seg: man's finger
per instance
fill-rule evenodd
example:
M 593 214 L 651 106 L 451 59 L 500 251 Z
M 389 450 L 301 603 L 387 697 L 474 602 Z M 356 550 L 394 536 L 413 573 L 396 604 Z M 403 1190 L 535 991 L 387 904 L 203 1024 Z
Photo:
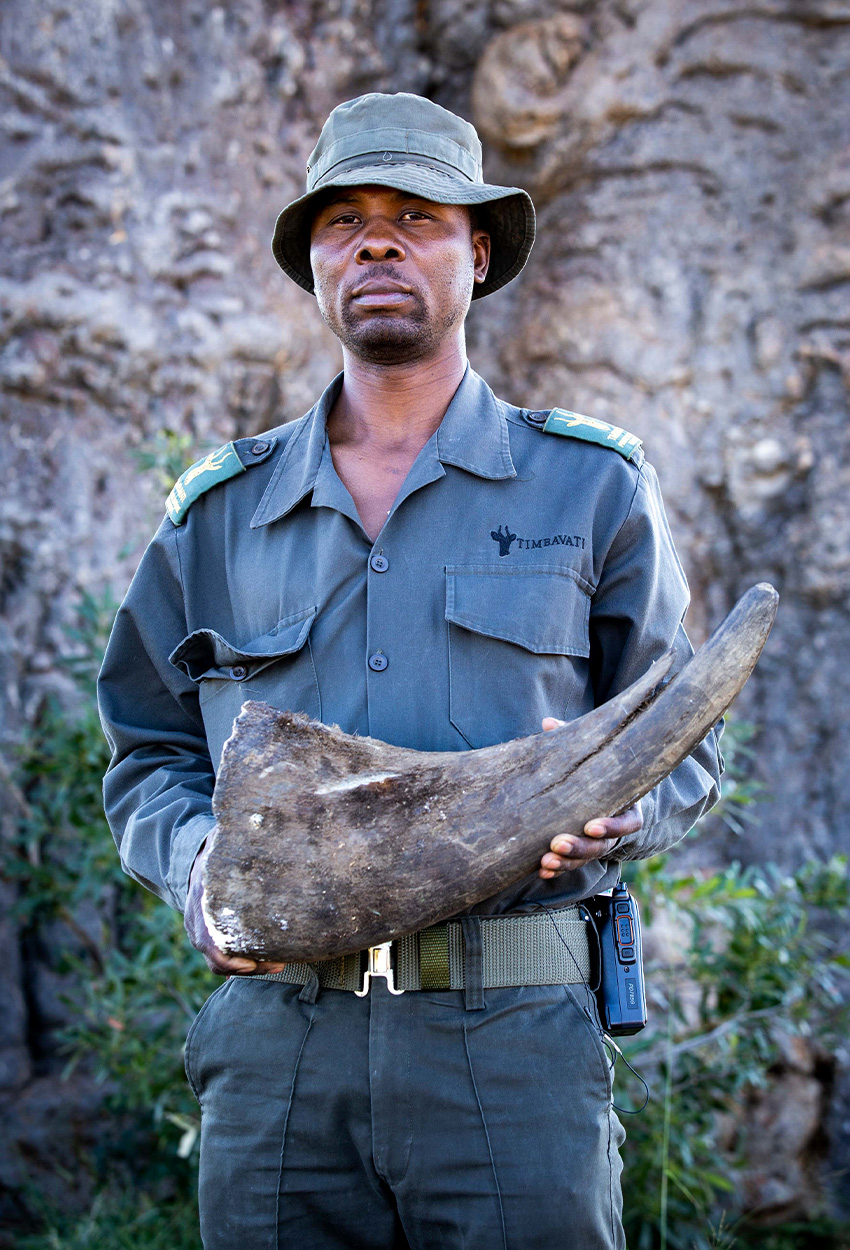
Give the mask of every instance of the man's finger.
M 610 837 L 574 835 L 568 838 L 559 837 L 553 840 L 552 851 L 555 855 L 568 860 L 605 858 L 614 850 L 619 840 L 616 836 Z
M 548 732 L 563 726 L 568 722 L 552 717 L 545 717 L 541 722 L 543 731 Z
M 218 975 L 224 976 L 246 974 L 256 971 L 258 961 L 237 955 L 227 955 L 215 946 L 207 935 L 207 939 L 199 948 L 210 970 Z
M 541 859 L 538 875 L 543 879 L 550 879 L 566 871 L 571 871 L 595 860 L 606 858 L 611 854 L 620 839 L 641 829 L 644 823 L 639 801 L 616 816 L 595 818 L 586 823 L 583 834 L 557 835 L 550 844 L 550 850 Z M 547 721 L 552 721 L 556 728 L 558 723 L 554 718 L 546 718 L 543 723 L 545 730 Z
M 565 866 L 571 866 L 577 861 L 585 861 L 606 857 L 615 847 L 618 839 L 614 838 L 585 837 L 581 835 L 575 835 L 568 838 L 559 837 L 553 841 L 552 849 L 541 858 L 541 866 L 555 869 Z
M 248 976 L 282 971 L 286 967 L 285 963 L 268 962 L 258 961 L 246 956 L 236 955 L 227 955 L 207 940 L 202 949 L 202 953 L 211 971 L 218 975 L 225 976 Z
M 643 818 L 639 803 L 635 804 L 616 816 L 594 818 L 586 823 L 584 827 L 584 834 L 590 837 L 603 838 L 620 838 L 639 831 L 643 825 Z M 553 843 L 553 849 L 557 850 Z
M 559 876 L 566 872 L 572 872 L 589 864 L 597 857 L 567 859 L 560 857 L 551 857 L 559 863 L 558 868 L 542 867 L 538 870 L 538 876 L 542 879 L 551 879 Z

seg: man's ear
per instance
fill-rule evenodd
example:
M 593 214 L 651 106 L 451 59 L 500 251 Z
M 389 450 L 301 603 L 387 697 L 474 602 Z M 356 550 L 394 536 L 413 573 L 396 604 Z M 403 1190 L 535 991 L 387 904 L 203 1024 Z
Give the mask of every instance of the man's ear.
M 474 262 L 474 281 L 479 284 L 485 280 L 489 268 L 490 258 L 490 235 L 486 230 L 477 229 L 472 232 L 472 242 Z

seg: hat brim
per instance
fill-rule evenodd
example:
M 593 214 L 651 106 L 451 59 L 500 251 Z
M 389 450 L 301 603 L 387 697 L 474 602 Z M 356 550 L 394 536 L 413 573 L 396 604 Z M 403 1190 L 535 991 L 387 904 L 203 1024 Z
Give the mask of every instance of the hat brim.
M 524 189 L 469 182 L 425 165 L 406 162 L 363 166 L 340 174 L 291 203 L 278 216 L 272 242 L 273 255 L 286 274 L 307 291 L 315 293 L 310 260 L 310 231 L 317 199 L 333 188 L 369 185 L 379 185 L 410 193 L 437 203 L 486 207 L 481 227 L 487 229 L 491 239 L 490 265 L 484 282 L 475 285 L 471 297 L 480 298 L 501 288 L 513 279 L 524 267 L 534 241 L 536 225 L 534 205 Z

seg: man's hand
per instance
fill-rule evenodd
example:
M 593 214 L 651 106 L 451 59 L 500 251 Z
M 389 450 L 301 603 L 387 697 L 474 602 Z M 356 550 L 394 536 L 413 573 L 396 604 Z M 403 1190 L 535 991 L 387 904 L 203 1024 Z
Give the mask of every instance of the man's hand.
M 192 945 L 202 953 L 210 970 L 220 976 L 245 975 L 260 973 L 279 972 L 285 967 L 285 963 L 266 963 L 245 957 L 225 954 L 216 947 L 207 929 L 202 910 L 203 886 L 203 867 L 208 848 L 206 842 L 197 855 L 192 868 L 184 916 L 184 924 Z
M 638 831 L 642 828 L 643 818 L 639 801 L 616 816 L 594 818 L 584 825 L 583 835 L 557 835 L 550 844 L 550 851 L 543 855 L 538 875 L 543 879 L 550 879 L 558 876 L 565 871 L 572 871 L 596 859 L 605 858 L 609 856 L 620 838 Z M 542 729 L 547 732 L 562 726 L 567 722 L 548 717 L 542 720 Z

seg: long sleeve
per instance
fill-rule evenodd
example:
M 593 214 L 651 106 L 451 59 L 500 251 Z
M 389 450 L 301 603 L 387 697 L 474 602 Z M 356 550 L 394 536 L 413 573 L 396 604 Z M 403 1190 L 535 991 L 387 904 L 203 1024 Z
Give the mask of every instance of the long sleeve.
M 104 781 L 104 807 L 126 872 L 178 910 L 183 910 L 193 860 L 214 824 L 211 807 L 214 777 L 195 684 L 168 661 L 170 654 L 187 633 L 175 529 L 167 520 L 149 545 L 115 621 L 98 683 L 99 710 L 113 757 Z
M 609 548 L 591 608 L 591 657 L 596 703 L 601 703 L 617 694 L 644 673 L 651 663 L 671 645 L 677 654 L 674 672 L 679 670 L 694 653 L 682 624 L 689 600 L 687 582 L 674 547 L 654 470 L 643 464 L 629 512 Z M 716 727 L 678 768 L 641 800 L 645 824 L 639 833 L 623 839 L 614 857 L 621 860 L 647 857 L 665 850 L 684 837 L 695 821 L 717 801 L 723 764 L 717 744 L 722 726 Z

